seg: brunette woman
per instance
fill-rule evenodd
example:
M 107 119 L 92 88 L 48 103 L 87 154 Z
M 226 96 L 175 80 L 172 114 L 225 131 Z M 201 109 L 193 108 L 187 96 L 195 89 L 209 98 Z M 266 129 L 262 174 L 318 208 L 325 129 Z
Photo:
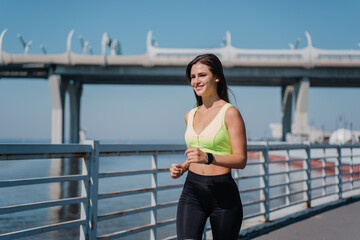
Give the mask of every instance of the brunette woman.
M 178 205 L 177 214 L 177 235 L 179 240 L 188 239 L 201 239 L 207 218 L 209 217 L 214 240 L 234 240 L 238 238 L 243 216 L 242 205 L 237 186 L 231 175 L 231 169 L 244 169 L 247 161 L 247 153 L 246 132 L 244 122 L 238 109 L 229 103 L 227 83 L 226 83 L 221 62 L 215 54 L 205 54 L 196 57 L 187 65 L 186 76 L 194 91 L 198 106 L 185 114 L 185 121 L 187 125 L 185 136 L 187 147 L 185 154 L 187 158 L 183 164 L 171 164 L 170 174 L 173 179 L 178 178 L 185 172 L 189 170 Z

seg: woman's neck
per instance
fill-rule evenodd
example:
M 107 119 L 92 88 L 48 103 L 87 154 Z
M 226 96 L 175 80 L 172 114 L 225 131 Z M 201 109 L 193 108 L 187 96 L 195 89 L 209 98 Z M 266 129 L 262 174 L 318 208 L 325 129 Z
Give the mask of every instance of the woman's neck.
M 203 106 L 207 109 L 212 108 L 210 107 L 215 107 L 220 100 L 221 102 L 221 98 L 216 94 L 215 95 L 211 95 L 206 97 L 202 97 Z

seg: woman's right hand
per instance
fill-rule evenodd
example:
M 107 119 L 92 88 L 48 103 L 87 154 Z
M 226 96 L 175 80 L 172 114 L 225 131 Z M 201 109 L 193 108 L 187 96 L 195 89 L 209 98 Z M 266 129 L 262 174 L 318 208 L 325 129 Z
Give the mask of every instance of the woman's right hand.
M 171 164 L 170 171 L 170 176 L 174 179 L 176 179 L 180 177 L 187 169 L 183 169 L 185 168 L 180 164 Z

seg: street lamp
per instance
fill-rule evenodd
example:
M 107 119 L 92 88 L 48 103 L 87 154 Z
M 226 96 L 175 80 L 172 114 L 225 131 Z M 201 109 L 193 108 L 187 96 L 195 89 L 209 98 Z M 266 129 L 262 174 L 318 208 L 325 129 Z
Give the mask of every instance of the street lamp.
M 82 36 L 81 34 L 79 37 L 79 38 L 82 50 L 82 54 L 86 54 L 87 51 L 89 47 L 89 41 L 84 41 L 83 37 Z
M 106 52 L 106 46 L 110 47 L 110 54 L 113 55 L 120 55 L 121 53 L 120 45 L 119 41 L 115 39 L 113 41 L 110 37 L 107 32 L 105 32 L 102 37 L 102 54 L 104 57 L 105 60 Z
M 18 36 L 17 36 L 19 39 L 24 48 L 24 54 L 27 54 L 30 46 L 32 44 L 32 40 L 27 43 L 25 42 L 21 35 L 22 34 L 18 34 Z
M 111 51 L 111 55 L 121 55 L 121 47 L 119 41 L 117 39 L 113 39 L 115 40 L 112 40 L 110 45 Z
M 40 45 L 40 47 L 44 54 L 47 54 L 47 52 L 44 46 L 45 45 Z
M 295 42 L 295 44 L 289 43 L 290 48 L 293 50 L 297 49 L 301 40 L 299 37 L 298 37 Z

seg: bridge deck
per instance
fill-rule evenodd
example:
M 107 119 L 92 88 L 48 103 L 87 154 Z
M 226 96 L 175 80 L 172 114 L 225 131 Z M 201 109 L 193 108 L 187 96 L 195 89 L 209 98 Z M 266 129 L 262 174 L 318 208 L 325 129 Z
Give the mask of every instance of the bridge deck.
M 270 240 L 289 239 L 293 240 L 322 239 L 331 240 L 344 239 L 348 240 L 355 239 L 360 239 L 360 229 L 359 225 L 360 213 L 360 201 L 358 201 L 353 203 L 333 209 L 292 224 L 252 239 L 261 240 Z

